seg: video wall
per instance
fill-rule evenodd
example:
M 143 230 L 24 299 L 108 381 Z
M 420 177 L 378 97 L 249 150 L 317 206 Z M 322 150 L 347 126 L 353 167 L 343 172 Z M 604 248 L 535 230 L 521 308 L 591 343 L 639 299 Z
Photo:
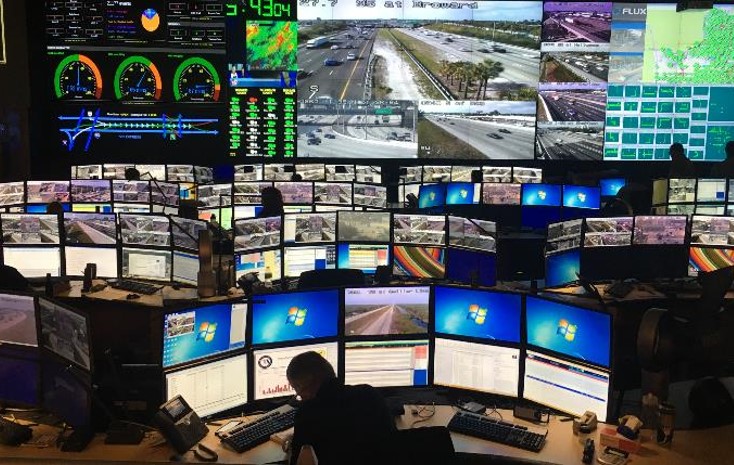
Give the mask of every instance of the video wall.
M 46 122 L 51 152 L 75 161 L 103 162 L 122 157 L 133 162 L 155 157 L 192 163 L 191 156 L 235 163 L 248 159 L 320 158 L 490 160 L 667 160 L 670 143 L 681 142 L 692 160 L 723 160 L 723 145 L 734 136 L 734 88 L 731 84 L 731 38 L 734 33 L 734 4 L 677 13 L 675 3 L 550 2 L 532 1 L 379 2 L 359 0 L 317 1 L 199 0 L 183 2 L 168 0 L 94 0 L 83 2 L 46 1 L 45 9 L 46 94 L 50 103 Z

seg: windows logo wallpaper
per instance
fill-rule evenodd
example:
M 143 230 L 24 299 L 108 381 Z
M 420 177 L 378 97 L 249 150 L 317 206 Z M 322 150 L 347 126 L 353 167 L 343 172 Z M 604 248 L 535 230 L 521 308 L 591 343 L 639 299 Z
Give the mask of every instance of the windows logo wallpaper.
M 199 332 L 197 336 L 197 340 L 202 340 L 207 343 L 210 343 L 214 338 L 217 326 L 217 323 L 202 322 L 199 328 Z
M 292 324 L 296 326 L 301 326 L 304 324 L 308 310 L 304 308 L 302 309 L 294 306 L 289 309 L 286 320 L 286 324 Z
M 442 286 L 436 286 L 434 290 L 435 300 L 435 331 L 439 333 L 516 343 L 520 342 L 521 299 L 519 295 L 505 294 L 506 293 Z
M 320 291 L 296 292 L 263 295 L 252 307 L 252 330 L 253 344 L 280 343 L 280 342 L 336 336 L 339 313 L 339 290 L 334 289 Z
M 577 330 L 577 325 L 571 324 L 565 319 L 561 319 L 558 323 L 558 327 L 556 333 L 558 335 L 563 336 L 564 339 L 569 342 L 573 342 L 575 338 Z

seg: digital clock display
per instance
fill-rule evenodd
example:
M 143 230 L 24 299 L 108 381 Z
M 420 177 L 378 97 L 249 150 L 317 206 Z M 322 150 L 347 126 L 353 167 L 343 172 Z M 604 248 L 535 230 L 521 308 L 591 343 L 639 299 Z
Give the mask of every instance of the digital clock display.
M 268 19 L 296 20 L 296 0 L 240 0 L 238 1 L 230 1 L 227 5 L 227 16 L 235 16 L 241 14 L 249 20 Z

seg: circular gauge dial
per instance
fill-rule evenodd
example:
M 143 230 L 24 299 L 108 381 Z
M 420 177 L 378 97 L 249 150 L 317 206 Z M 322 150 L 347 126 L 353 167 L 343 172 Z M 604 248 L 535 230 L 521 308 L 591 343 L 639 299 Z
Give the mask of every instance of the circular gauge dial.
M 115 77 L 115 93 L 118 100 L 148 101 L 153 100 L 159 100 L 161 96 L 162 86 L 162 82 L 160 74 L 155 64 L 146 58 L 141 56 L 134 56 L 126 59 L 119 65 Z
M 56 69 L 54 80 L 55 92 L 56 97 L 60 99 L 100 99 L 102 94 L 102 78 L 98 67 L 90 58 L 84 55 L 70 55 L 62 60 L 59 64 Z
M 194 57 L 186 60 L 180 64 L 175 73 L 174 78 L 174 95 L 176 100 L 183 101 L 202 101 L 210 102 L 219 100 L 221 85 L 218 74 L 212 64 L 208 61 L 198 57 Z

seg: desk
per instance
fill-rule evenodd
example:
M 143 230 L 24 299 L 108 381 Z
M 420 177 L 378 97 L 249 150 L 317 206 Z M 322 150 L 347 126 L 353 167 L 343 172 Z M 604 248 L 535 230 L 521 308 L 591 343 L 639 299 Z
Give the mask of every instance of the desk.
M 539 454 L 452 432 L 452 438 L 456 451 L 460 453 L 459 463 L 491 463 L 492 459 L 515 460 L 522 463 L 580 465 L 583 447 L 581 437 L 572 434 L 572 422 L 561 422 L 558 417 L 552 416 L 548 428 L 549 432 L 546 443 Z M 29 447 L 16 447 L 0 446 L 0 456 L 3 464 L 30 463 L 43 464 L 52 463 L 56 465 L 88 463 L 123 464 L 137 463 L 154 464 L 170 463 L 172 450 L 167 444 L 153 447 L 154 438 L 146 438 L 139 446 L 119 446 L 105 445 L 103 435 L 98 435 L 84 452 L 78 453 L 64 453 L 55 448 L 40 449 Z M 639 453 L 630 455 L 629 465 L 691 465 L 732 463 L 732 450 L 731 439 L 734 435 L 734 425 L 706 430 L 688 431 L 677 430 L 671 448 L 661 447 L 651 440 L 644 441 Z M 214 435 L 215 426 L 211 426 L 209 435 L 201 442 L 219 453 L 219 463 L 230 464 L 261 464 L 284 459 L 285 455 L 278 444 L 270 441 L 242 454 L 237 453 L 225 448 Z M 416 427 L 446 425 L 455 411 L 451 406 L 437 406 L 435 415 L 427 421 L 419 423 Z M 396 420 L 397 427 L 402 429 L 409 428 L 418 418 L 410 414 L 410 408 L 406 408 L 406 414 Z M 510 410 L 500 410 L 505 420 L 535 428 L 534 424 L 513 418 Z M 57 428 L 40 426 L 34 428 L 34 437 L 45 432 L 58 432 Z M 182 461 L 186 463 L 201 463 L 191 453 L 187 453 Z M 589 436 L 594 438 L 598 451 L 600 447 L 598 430 Z
M 102 301 L 111 301 L 151 307 L 157 307 L 161 308 L 169 302 L 176 302 L 193 304 L 209 302 L 214 302 L 241 297 L 245 296 L 238 288 L 236 293 L 232 295 L 217 296 L 206 298 L 199 298 L 196 288 L 185 288 L 175 289 L 168 285 L 162 285 L 160 290 L 151 295 L 139 294 L 140 297 L 136 299 L 127 299 L 127 295 L 132 293 L 126 290 L 116 289 L 108 286 L 101 290 L 94 292 L 82 293 L 83 281 L 71 281 L 69 289 L 55 293 L 55 297 L 73 299 L 88 299 Z M 94 284 L 106 284 L 105 280 L 94 280 Z

